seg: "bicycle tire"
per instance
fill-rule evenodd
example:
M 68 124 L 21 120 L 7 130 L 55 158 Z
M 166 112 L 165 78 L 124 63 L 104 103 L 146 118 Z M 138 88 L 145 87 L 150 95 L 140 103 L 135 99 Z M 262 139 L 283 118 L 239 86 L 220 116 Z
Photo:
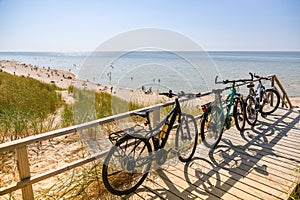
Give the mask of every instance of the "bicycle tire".
M 264 94 L 263 95 L 262 99 L 261 112 L 264 115 L 268 115 L 274 112 L 275 112 L 279 105 L 280 101 L 280 96 L 277 90 L 273 89 L 266 89 Z M 268 99 L 272 97 L 270 96 L 273 96 L 273 103 L 275 100 L 275 105 L 272 106 L 270 105 L 271 99 Z M 270 110 L 268 110 L 266 109 L 270 107 Z M 273 94 L 275 95 L 272 95 Z
M 245 102 L 246 106 L 246 110 L 245 108 L 246 114 L 246 119 L 247 123 L 251 126 L 254 126 L 256 123 L 258 114 L 258 110 L 255 107 L 255 100 L 253 96 L 249 95 L 248 95 Z
M 151 166 L 152 161 L 146 162 L 139 170 L 137 167 L 137 162 L 140 156 L 145 156 L 145 159 L 151 158 L 152 152 L 151 146 L 149 142 L 144 138 L 133 135 L 128 135 L 118 141 L 110 150 L 107 155 L 104 161 L 102 171 L 102 176 L 103 182 L 108 191 L 116 195 L 124 195 L 129 194 L 138 188 L 143 182 L 147 176 Z M 137 153 L 136 151 L 141 151 Z
M 234 103 L 233 114 L 235 122 L 236 127 L 239 131 L 243 131 L 245 126 L 245 105 L 243 99 L 237 98 L 236 98 Z
M 209 107 L 208 107 L 207 111 L 204 112 L 203 117 L 201 124 L 201 131 L 200 129 L 201 137 L 202 141 L 205 146 L 209 148 L 215 148 L 221 140 L 222 134 L 224 130 L 224 117 L 223 113 L 219 107 L 215 106 Z
M 182 113 L 180 123 L 177 129 L 176 135 L 175 146 L 176 150 L 177 148 L 177 154 L 180 161 L 185 162 L 189 162 L 192 158 L 195 152 L 197 146 L 198 134 L 196 121 L 193 115 L 187 114 Z

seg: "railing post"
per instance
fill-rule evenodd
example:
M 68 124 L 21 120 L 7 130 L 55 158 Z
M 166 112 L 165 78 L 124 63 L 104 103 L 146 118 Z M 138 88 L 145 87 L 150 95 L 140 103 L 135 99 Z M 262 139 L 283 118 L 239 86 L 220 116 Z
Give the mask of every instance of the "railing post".
M 288 103 L 291 110 L 293 107 L 293 106 L 284 88 L 278 79 L 276 75 L 273 75 L 272 78 L 271 86 L 274 88 L 275 88 L 275 81 L 276 83 L 279 87 L 283 95 L 280 95 L 282 99 L 283 105 L 287 105 L 284 103 L 286 103 L 285 101 L 286 99 Z
M 271 88 L 274 88 L 276 75 L 273 75 L 271 81 Z M 273 106 L 273 100 L 274 102 L 273 98 L 273 94 L 272 93 L 271 99 L 270 106 Z
M 285 101 L 286 97 L 286 95 L 287 94 L 283 93 L 282 103 L 282 107 L 286 107 L 288 106 L 284 106 L 286 105 Z
M 28 157 L 27 146 L 23 146 L 16 149 L 16 156 L 17 164 L 20 178 L 21 182 L 22 180 L 30 178 L 30 171 Z M 34 199 L 32 185 L 25 186 L 27 187 L 22 188 L 22 196 L 23 200 L 30 200 Z
M 160 107 L 158 107 L 154 109 L 153 112 L 153 126 L 157 126 L 155 125 L 159 124 L 160 120 Z

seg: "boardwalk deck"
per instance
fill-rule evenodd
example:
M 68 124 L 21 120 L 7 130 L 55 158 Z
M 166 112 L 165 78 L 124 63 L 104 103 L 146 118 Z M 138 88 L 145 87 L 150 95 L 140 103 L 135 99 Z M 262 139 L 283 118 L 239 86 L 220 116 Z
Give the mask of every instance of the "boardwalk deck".
M 291 110 L 279 108 L 275 113 L 264 118 L 260 117 L 257 125 L 253 128 L 246 126 L 246 130 L 240 133 L 233 127 L 225 132 L 219 145 L 214 151 L 210 151 L 202 145 L 198 146 L 195 156 L 192 162 L 186 164 L 178 161 L 166 166 L 161 169 L 151 173 L 141 187 L 133 194 L 127 196 L 126 199 L 231 199 L 287 199 L 290 193 L 299 181 L 300 175 L 299 171 L 300 167 L 300 114 L 299 110 Z

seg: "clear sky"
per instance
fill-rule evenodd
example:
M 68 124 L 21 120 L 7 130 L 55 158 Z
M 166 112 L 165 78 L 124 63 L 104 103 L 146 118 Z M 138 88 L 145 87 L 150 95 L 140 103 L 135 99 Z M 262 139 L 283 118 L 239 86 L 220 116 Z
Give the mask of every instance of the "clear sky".
M 300 0 L 117 0 L 19 0 L 0 0 L 0 51 L 92 51 L 105 41 L 118 34 L 140 28 L 155 28 L 166 29 L 178 32 L 187 36 L 207 50 L 300 50 Z

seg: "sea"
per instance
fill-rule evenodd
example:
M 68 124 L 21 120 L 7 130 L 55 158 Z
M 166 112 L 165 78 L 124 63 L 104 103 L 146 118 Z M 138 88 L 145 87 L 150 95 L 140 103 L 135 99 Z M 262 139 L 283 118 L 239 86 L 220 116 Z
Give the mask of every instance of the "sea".
M 202 92 L 209 91 L 215 88 L 221 88 L 231 85 L 216 84 L 215 81 L 243 79 L 250 79 L 249 72 L 262 76 L 272 75 L 275 74 L 284 87 L 289 96 L 300 96 L 300 52 L 294 51 L 217 51 L 201 52 L 187 51 L 181 52 L 159 51 L 130 51 L 128 52 L 0 52 L 0 60 L 14 60 L 35 66 L 56 69 L 60 69 L 73 72 L 78 78 L 84 80 L 114 87 L 121 87 L 156 91 L 163 92 L 170 90 L 177 92 L 183 91 L 188 92 Z M 240 90 L 245 92 L 245 88 Z

